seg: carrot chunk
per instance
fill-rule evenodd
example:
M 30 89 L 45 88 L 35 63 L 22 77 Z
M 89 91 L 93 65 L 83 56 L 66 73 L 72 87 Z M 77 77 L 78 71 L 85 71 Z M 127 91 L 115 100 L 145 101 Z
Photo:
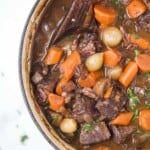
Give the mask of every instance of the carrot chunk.
M 137 37 L 137 38 L 133 35 L 131 33 L 130 38 L 131 43 L 136 44 L 142 49 L 147 50 L 148 50 L 150 46 L 150 42 L 146 39 L 141 37 Z
M 138 71 L 138 65 L 134 62 L 133 61 L 129 62 L 129 63 L 125 68 L 123 72 L 119 78 L 119 82 L 125 87 L 129 87 L 128 86 L 134 78 L 136 75 Z
M 113 89 L 113 87 L 109 87 L 106 91 L 104 95 L 104 98 L 107 99 L 110 97 Z
M 48 95 L 48 99 L 50 104 L 50 108 L 55 111 L 58 111 L 63 105 L 64 107 L 65 100 L 64 102 L 64 97 L 56 95 L 56 94 L 51 93 Z
M 94 11 L 96 20 L 100 23 L 106 25 L 110 25 L 114 23 L 116 21 L 117 15 L 116 11 L 112 8 L 110 7 L 105 7 L 98 4 L 97 3 L 94 7 Z
M 129 16 L 129 17 L 134 18 L 136 18 L 143 14 L 146 10 L 147 9 L 143 1 L 141 0 L 132 0 L 127 7 L 127 12 Z
M 69 80 L 70 79 L 71 79 L 77 66 L 77 65 L 81 64 L 81 61 L 79 52 L 76 50 L 72 52 L 71 55 L 69 55 L 67 59 L 61 64 L 61 69 L 63 74 L 63 78 L 65 78 Z
M 54 47 L 52 47 L 49 49 L 44 61 L 45 65 L 48 65 L 57 64 L 60 60 L 63 53 L 63 50 L 61 48 L 53 46 Z
M 116 125 L 129 125 L 130 122 L 133 116 L 133 112 L 123 112 L 125 113 L 120 113 L 115 119 L 111 121 L 111 124 Z
M 117 50 L 106 50 L 104 53 L 104 64 L 109 67 L 114 67 L 118 64 L 121 59 L 121 57 L 122 57 L 120 52 Z
M 146 110 L 142 110 L 140 111 L 139 120 L 139 124 L 142 128 L 146 130 L 150 130 L 150 109 L 144 109 Z
M 61 95 L 63 91 L 62 88 L 68 81 L 68 79 L 64 78 L 62 78 L 57 84 L 56 89 L 56 93 L 59 95 Z
M 138 54 L 140 55 L 136 58 L 136 62 L 139 68 L 144 72 L 150 72 L 150 55 L 146 54 Z
M 109 147 L 105 146 L 100 146 L 98 147 L 97 147 L 93 150 L 110 150 Z
M 88 74 L 88 76 L 84 79 L 79 78 L 78 82 L 81 87 L 90 87 L 94 86 L 97 80 L 101 75 L 101 72 L 97 71 L 96 72 L 92 72 Z

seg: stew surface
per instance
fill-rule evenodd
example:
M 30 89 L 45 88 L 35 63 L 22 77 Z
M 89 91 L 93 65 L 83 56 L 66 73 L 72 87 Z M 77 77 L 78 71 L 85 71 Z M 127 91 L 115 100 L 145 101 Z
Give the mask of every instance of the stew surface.
M 41 20 L 36 33 L 32 54 L 31 77 L 35 98 L 48 121 L 55 129 L 61 138 L 79 150 L 150 150 L 150 0 L 84 0 L 55 0 L 52 4 L 45 12 Z

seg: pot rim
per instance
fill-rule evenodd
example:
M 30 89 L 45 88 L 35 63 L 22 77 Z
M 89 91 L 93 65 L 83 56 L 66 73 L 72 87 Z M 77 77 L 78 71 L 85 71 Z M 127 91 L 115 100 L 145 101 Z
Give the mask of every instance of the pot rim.
M 59 150 L 59 148 L 55 145 L 53 141 L 51 140 L 50 139 L 42 129 L 42 128 L 39 124 L 34 115 L 27 99 L 27 97 L 25 93 L 25 90 L 23 82 L 22 69 L 22 57 L 24 42 L 24 40 L 26 33 L 28 25 L 33 13 L 35 10 L 40 1 L 38 0 L 36 0 L 36 1 L 32 7 L 25 22 L 25 25 L 24 25 L 21 37 L 19 49 L 19 53 L 17 54 L 19 54 L 18 58 L 19 56 L 18 63 L 18 68 L 19 68 L 18 70 L 20 85 L 21 90 L 24 101 L 25 104 L 30 115 L 32 119 L 32 120 L 37 128 L 47 141 L 55 150 Z

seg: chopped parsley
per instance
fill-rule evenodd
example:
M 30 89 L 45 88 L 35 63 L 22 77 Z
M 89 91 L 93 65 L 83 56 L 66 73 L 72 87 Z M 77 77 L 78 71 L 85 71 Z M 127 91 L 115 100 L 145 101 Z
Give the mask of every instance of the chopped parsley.
M 118 4 L 119 2 L 119 0 L 112 0 L 113 3 Z
M 133 91 L 131 90 L 133 89 L 128 88 L 127 92 L 129 97 L 129 105 L 132 110 L 134 110 L 140 103 L 140 101 L 137 95 L 135 95 Z
M 75 38 L 75 36 L 74 35 L 70 35 L 69 38 L 69 40 L 73 41 Z
M 149 139 L 150 137 L 150 133 L 147 133 L 146 135 Z
M 135 57 L 138 57 L 139 56 L 139 52 L 136 48 L 134 51 Z
M 133 31 L 133 35 L 135 39 L 139 39 L 140 38 L 136 31 Z
M 102 122 L 104 119 L 105 118 L 100 118 L 98 119 L 94 122 L 98 123 Z
M 58 115 L 54 115 L 52 118 L 52 124 L 55 124 L 57 121 L 59 116 Z
M 95 128 L 94 127 L 93 125 L 89 123 L 85 123 L 82 128 L 82 130 L 87 131 L 85 132 L 89 131 L 91 131 Z
M 138 134 L 143 134 L 145 132 L 141 131 L 143 130 L 137 129 L 135 133 Z
M 145 92 L 146 95 L 149 96 L 150 96 L 150 89 L 146 89 Z
M 146 73 L 144 74 L 146 77 L 150 77 L 150 73 Z
M 29 135 L 22 135 L 20 138 L 20 142 L 23 144 L 27 141 L 29 137 L 27 136 Z
M 150 109 L 150 103 L 146 103 L 145 106 L 145 108 Z
M 139 118 L 139 110 L 137 109 L 135 109 L 133 119 L 133 121 Z

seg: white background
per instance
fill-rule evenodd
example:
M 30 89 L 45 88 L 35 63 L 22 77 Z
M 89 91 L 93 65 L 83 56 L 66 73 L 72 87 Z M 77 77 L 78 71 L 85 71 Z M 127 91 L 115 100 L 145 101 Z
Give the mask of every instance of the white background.
M 24 102 L 20 86 L 19 79 L 18 65 L 19 53 L 19 46 L 21 41 L 21 37 L 25 23 L 30 12 L 36 0 L 0 0 L 0 150 L 54 150 L 52 148 L 41 134 L 33 122 Z M 20 137 L 25 134 L 29 137 L 23 145 L 20 141 Z

